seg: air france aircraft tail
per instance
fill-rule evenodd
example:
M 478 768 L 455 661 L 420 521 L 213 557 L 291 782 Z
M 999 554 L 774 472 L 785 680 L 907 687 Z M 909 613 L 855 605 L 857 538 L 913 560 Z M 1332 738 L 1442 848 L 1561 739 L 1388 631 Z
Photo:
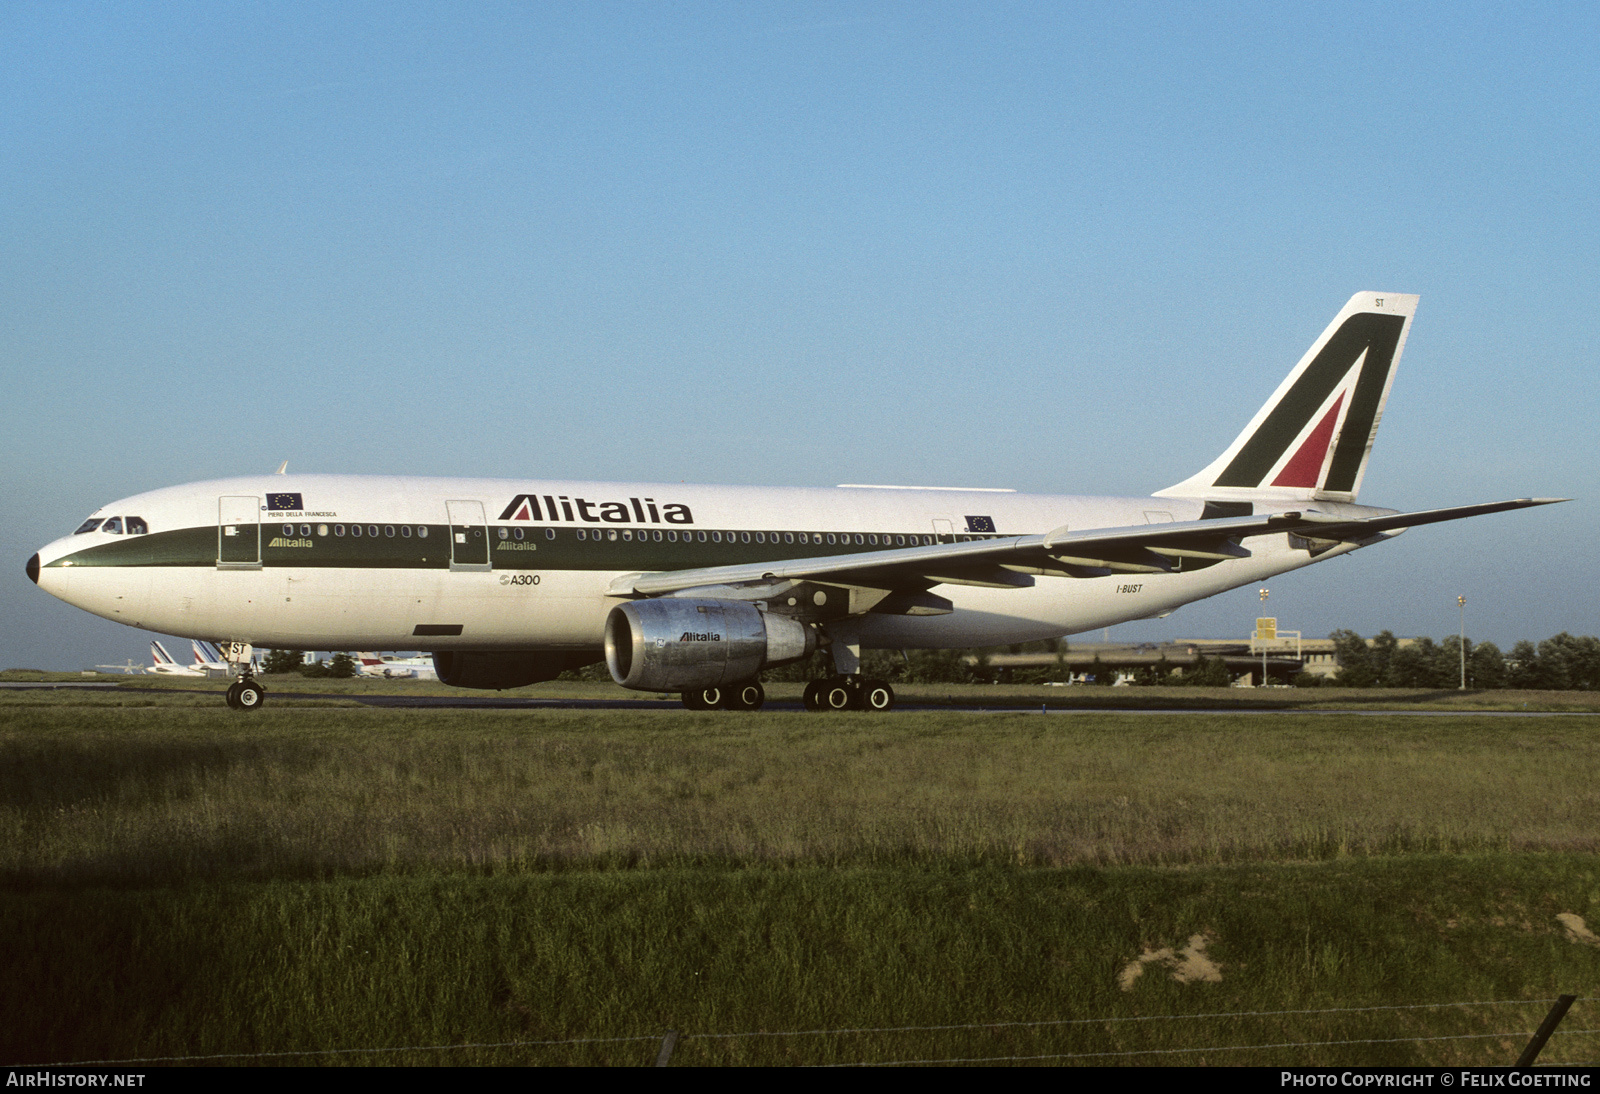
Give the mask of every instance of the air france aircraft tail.
M 1385 404 L 1419 298 L 1415 295 L 1363 292 L 1352 297 L 1270 398 L 1223 454 L 1197 475 L 1159 492 L 1157 496 L 1269 502 L 1324 500 L 1352 502 L 1356 499 Z

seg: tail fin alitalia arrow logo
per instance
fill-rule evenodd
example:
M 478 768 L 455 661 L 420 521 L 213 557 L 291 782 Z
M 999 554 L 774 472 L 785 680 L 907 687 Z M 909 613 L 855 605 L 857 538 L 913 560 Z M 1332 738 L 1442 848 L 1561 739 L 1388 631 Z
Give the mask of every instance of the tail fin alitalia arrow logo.
M 1316 488 L 1330 492 L 1353 492 L 1373 434 L 1406 316 L 1362 311 L 1346 319 L 1215 480 L 1216 487 L 1260 488 L 1277 467 L 1270 486 Z M 1298 439 L 1300 443 L 1285 462 L 1284 457 Z M 1347 382 L 1353 370 L 1358 370 L 1353 386 Z M 1315 426 L 1306 430 L 1319 413 Z

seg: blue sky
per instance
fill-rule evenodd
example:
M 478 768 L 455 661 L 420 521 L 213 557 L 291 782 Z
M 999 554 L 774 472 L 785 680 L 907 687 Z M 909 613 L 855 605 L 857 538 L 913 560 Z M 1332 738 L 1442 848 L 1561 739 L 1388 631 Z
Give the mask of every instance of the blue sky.
M 1013 487 L 1036 492 L 1147 493 L 1190 475 L 1222 449 L 1349 296 L 1362 288 L 1422 294 L 1361 500 L 1406 509 L 1530 495 L 1577 497 L 1573 504 L 1413 531 L 1394 543 L 1278 579 L 1269 606 L 1286 628 L 1445 635 L 1465 594 L 1470 634 L 1499 642 L 1600 630 L 1593 580 L 1600 347 L 1600 10 L 1591 5 L 1225 4 L 849 4 L 13 4 L 0 7 L 0 522 L 1 666 L 72 667 L 144 657 L 149 637 L 57 603 L 26 582 L 25 558 L 107 500 L 163 485 L 290 466 L 304 471 L 578 477 L 812 485 L 862 481 Z M 1242 634 L 1259 610 L 1252 588 L 1112 632 L 1129 639 Z

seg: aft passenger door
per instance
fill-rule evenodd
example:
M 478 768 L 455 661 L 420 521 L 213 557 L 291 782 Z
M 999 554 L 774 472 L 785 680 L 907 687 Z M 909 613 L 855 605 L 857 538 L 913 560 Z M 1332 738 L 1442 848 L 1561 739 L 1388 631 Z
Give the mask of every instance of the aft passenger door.
M 220 496 L 219 503 L 217 567 L 221 569 L 261 569 L 261 557 L 260 524 L 261 500 L 259 496 Z
M 489 536 L 482 502 L 473 500 L 447 500 L 451 554 L 450 567 L 451 571 L 486 572 L 491 570 Z

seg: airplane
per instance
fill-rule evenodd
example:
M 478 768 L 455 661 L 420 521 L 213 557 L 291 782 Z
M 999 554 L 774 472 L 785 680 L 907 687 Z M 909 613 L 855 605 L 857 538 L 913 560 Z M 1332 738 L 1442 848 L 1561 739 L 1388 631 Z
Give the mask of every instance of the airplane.
M 206 676 L 204 669 L 198 666 L 186 666 L 177 662 L 160 641 L 152 641 L 151 648 L 153 664 L 145 670 L 148 674 L 190 676 Z
M 210 642 L 191 640 L 191 646 L 194 657 L 194 665 L 203 674 L 209 677 L 231 677 L 233 673 L 232 668 L 216 645 Z
M 690 710 L 761 708 L 760 671 L 828 650 L 834 672 L 806 685 L 803 705 L 812 710 L 889 710 L 896 702 L 891 686 L 861 673 L 861 650 L 990 646 L 1053 638 L 1166 614 L 1185 604 L 1366 547 L 1421 525 L 1569 500 L 1528 498 L 1403 513 L 1356 503 L 1379 422 L 1417 306 L 1416 295 L 1364 291 L 1353 296 L 1229 446 L 1203 470 L 1147 497 L 1028 496 L 1014 491 L 847 484 L 833 489 L 729 487 L 679 484 L 280 474 L 171 486 L 115 501 L 29 559 L 25 572 L 44 590 L 89 612 L 136 627 L 218 642 L 240 674 L 227 696 L 235 709 L 258 709 L 266 697 L 249 664 L 252 649 L 419 649 L 431 654 L 440 681 L 463 688 L 503 689 L 529 685 L 603 658 L 618 685 L 645 692 L 678 692 Z
M 431 659 L 422 657 L 402 658 L 394 655 L 384 656 L 371 652 L 358 652 L 355 656 L 358 673 L 363 676 L 402 679 L 437 680 L 436 671 Z

